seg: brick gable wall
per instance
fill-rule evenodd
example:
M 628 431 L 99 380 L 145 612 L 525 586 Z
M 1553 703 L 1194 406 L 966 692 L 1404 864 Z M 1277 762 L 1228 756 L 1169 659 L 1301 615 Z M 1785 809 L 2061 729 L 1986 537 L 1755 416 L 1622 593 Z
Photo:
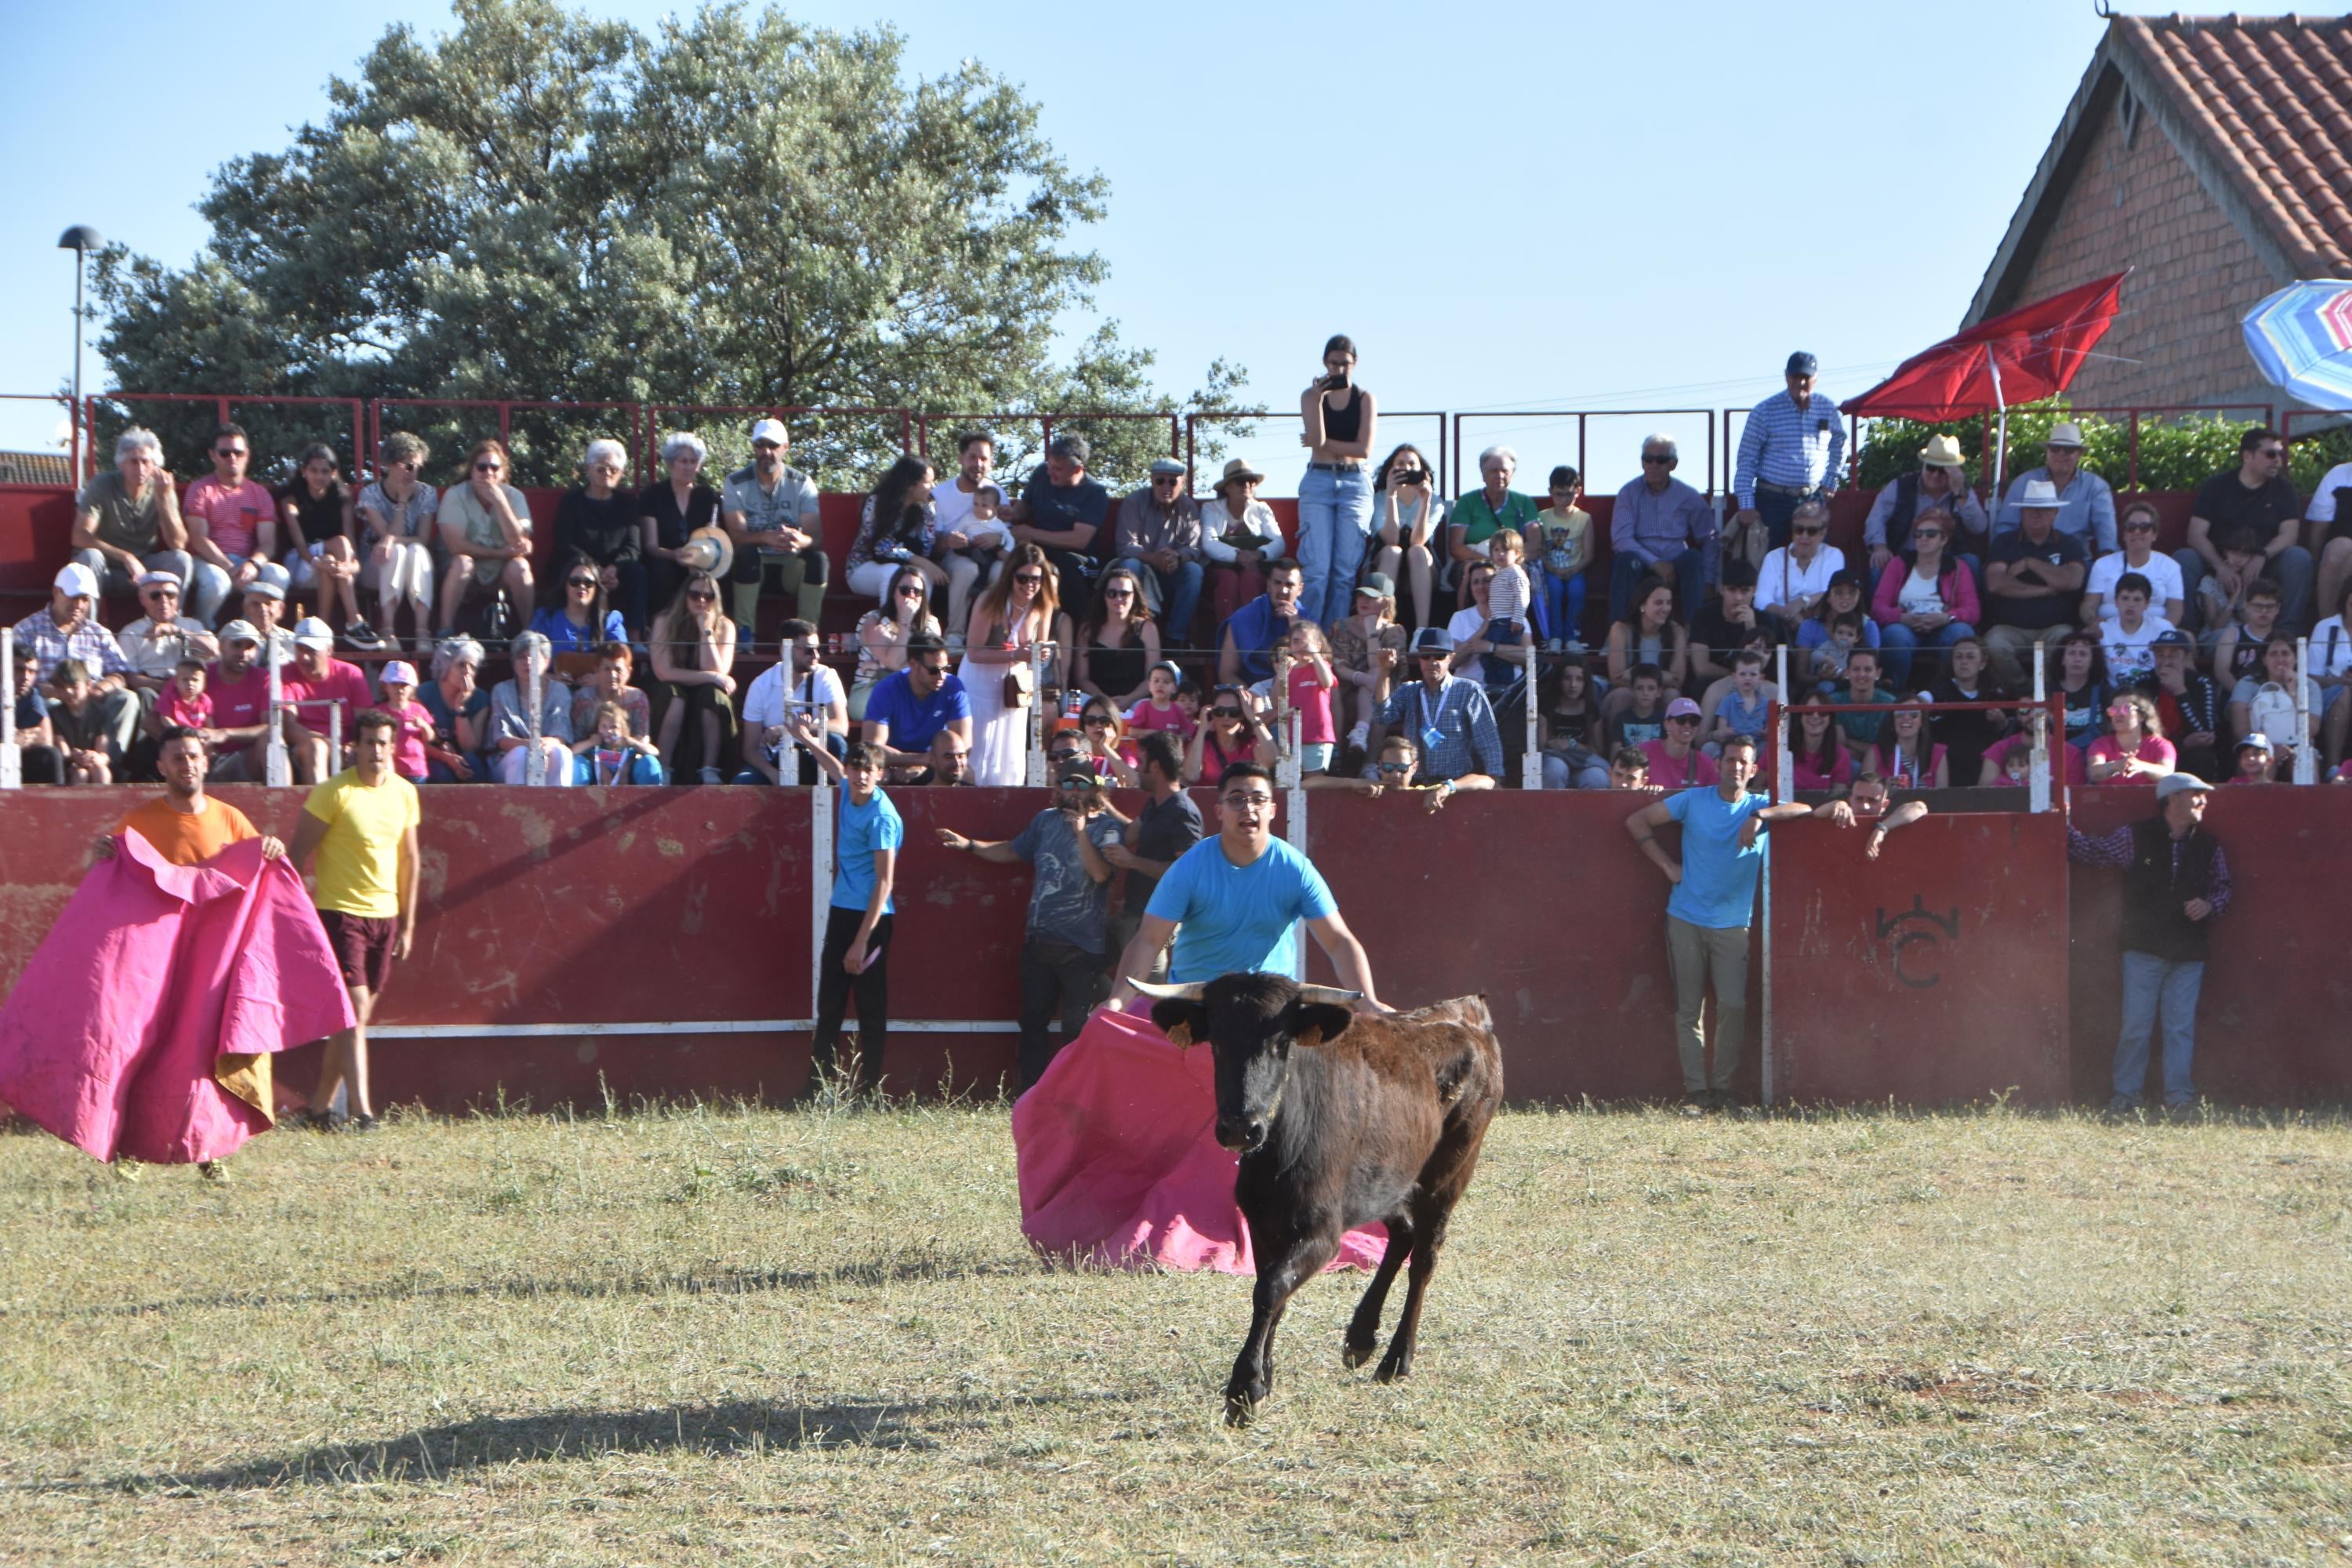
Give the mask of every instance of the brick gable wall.
M 2131 266 L 2137 268 L 2122 291 L 2124 314 L 2100 345 L 2100 352 L 2138 363 L 2095 357 L 2077 374 L 2070 395 L 2078 405 L 2158 405 L 2279 400 L 2276 392 L 2263 387 L 2242 341 L 2239 323 L 2243 312 L 2279 285 L 2150 116 L 2142 118 L 2129 146 L 2112 106 L 2105 110 L 2071 188 L 2058 194 L 2060 212 L 2015 297 L 2021 302 L 2039 299 Z

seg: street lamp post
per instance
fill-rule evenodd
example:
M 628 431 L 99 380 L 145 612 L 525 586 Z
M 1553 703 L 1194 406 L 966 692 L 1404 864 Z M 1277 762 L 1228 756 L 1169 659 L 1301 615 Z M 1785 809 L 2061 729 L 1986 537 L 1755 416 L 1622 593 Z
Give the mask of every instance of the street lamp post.
M 75 334 L 73 366 L 73 400 L 69 414 L 69 447 L 71 457 L 73 481 L 78 487 L 82 480 L 82 363 L 84 346 L 84 295 L 87 254 L 104 243 L 97 230 L 87 225 L 76 225 L 64 232 L 58 246 L 76 253 L 76 298 L 74 309 Z

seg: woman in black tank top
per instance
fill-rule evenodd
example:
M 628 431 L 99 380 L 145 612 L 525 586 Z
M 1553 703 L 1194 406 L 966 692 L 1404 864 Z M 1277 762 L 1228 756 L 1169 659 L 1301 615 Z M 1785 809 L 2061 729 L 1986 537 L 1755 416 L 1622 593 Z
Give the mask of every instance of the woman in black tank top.
M 1309 449 L 1309 464 L 1300 483 L 1297 557 L 1303 574 L 1298 615 L 1319 625 L 1337 621 L 1350 611 L 1353 587 L 1363 563 L 1373 512 L 1367 458 L 1376 433 L 1377 410 L 1371 395 L 1353 383 L 1356 346 L 1343 334 L 1329 339 L 1324 352 L 1325 374 L 1312 381 L 1301 394 L 1302 444 Z

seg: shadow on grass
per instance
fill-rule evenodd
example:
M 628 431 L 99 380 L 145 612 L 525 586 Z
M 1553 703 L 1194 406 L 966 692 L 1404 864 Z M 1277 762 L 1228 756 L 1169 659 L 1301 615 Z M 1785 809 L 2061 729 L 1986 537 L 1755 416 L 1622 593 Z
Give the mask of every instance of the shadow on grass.
M 769 1451 L 845 1446 L 916 1452 L 937 1449 L 943 1436 L 985 1425 L 999 1415 L 1024 1410 L 1119 1404 L 1128 1396 L 1106 1391 L 1062 1394 L 961 1397 L 792 1405 L 749 1400 L 670 1405 L 627 1411 L 557 1410 L 520 1415 L 491 1416 L 410 1430 L 380 1439 L 323 1444 L 299 1452 L 194 1471 L 160 1471 L 91 1482 L 26 1483 L 13 1489 L 32 1492 L 127 1492 L 139 1495 L 180 1495 L 310 1484 L 439 1483 L 473 1470 L 524 1463 L 660 1452 L 755 1457 Z
M 744 1295 L 852 1286 L 961 1280 L 1034 1274 L 1039 1266 L 1027 1260 L 982 1261 L 935 1256 L 847 1264 L 826 1269 L 735 1269 L 697 1273 L 443 1282 L 393 1280 L 375 1285 L 318 1291 L 232 1292 L 140 1302 L 104 1303 L 56 1310 L 37 1307 L 0 1312 L 0 1317 L 102 1318 L 219 1310 L 239 1310 L 411 1300 L 502 1299 L 597 1299 L 677 1294 Z

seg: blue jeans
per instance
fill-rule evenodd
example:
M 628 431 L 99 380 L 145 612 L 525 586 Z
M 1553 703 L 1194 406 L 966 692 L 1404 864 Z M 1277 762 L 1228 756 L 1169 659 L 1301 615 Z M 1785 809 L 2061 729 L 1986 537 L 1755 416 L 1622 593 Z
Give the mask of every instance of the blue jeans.
M 1756 509 L 1767 530 L 1769 545 L 1775 549 L 1787 547 L 1791 535 L 1793 513 L 1802 499 L 1781 491 L 1766 489 L 1759 485 L 1755 491 Z M 1814 499 L 1824 499 L 1817 494 Z
M 1194 618 L 1204 579 L 1204 568 L 1198 560 L 1180 562 L 1174 570 L 1163 573 L 1139 559 L 1129 563 L 1141 572 L 1149 573 L 1157 584 L 1163 609 L 1162 625 L 1163 640 L 1171 647 L 1192 647 Z
M 2275 579 L 2282 588 L 2283 603 L 2278 629 L 2292 632 L 2306 630 L 2315 621 L 2313 614 L 2314 561 L 2310 552 L 2300 545 L 2289 546 L 2259 568 L 2260 574 Z M 2185 630 L 2198 630 L 2201 621 L 2200 587 L 2211 570 L 2197 551 L 2185 547 L 2172 552 L 2183 577 Z M 2336 606 L 2325 606 L 2318 619 L 2336 612 Z M 2154 612 L 2162 614 L 2160 604 Z M 2219 628 L 2203 628 L 2217 633 Z
M 1585 574 L 1580 571 L 1565 580 L 1538 566 L 1536 570 L 1545 589 L 1537 603 L 1538 623 L 1544 637 L 1570 641 L 1580 640 L 1588 593 Z
M 637 753 L 628 758 L 623 775 L 617 782 L 626 786 L 646 786 L 659 785 L 665 783 L 664 770 L 658 758 Z M 575 758 L 575 780 L 579 785 L 593 785 L 596 782 L 597 765 L 592 756 L 583 755 Z
M 2169 962 L 2148 953 L 2128 951 L 2122 954 L 2123 995 L 2121 1032 L 2113 1063 L 2113 1109 L 2129 1109 L 2141 1105 L 2147 1079 L 2151 1038 L 2162 1011 L 2164 1104 L 2176 1108 L 2193 1104 L 2197 1095 L 2191 1079 L 2195 1017 L 2205 964 L 2201 962 Z
M 1907 692 L 1916 649 L 1926 646 L 1939 652 L 1949 649 L 1958 641 L 1975 635 L 1973 628 L 1966 623 L 1952 620 L 1923 640 L 1917 633 L 1899 623 L 1879 626 L 1880 650 L 1886 683 L 1899 693 Z
M 1673 574 L 1676 596 L 1675 617 L 1686 624 L 1702 602 L 1706 577 L 1706 551 L 1687 546 L 1678 556 L 1664 563 Z M 1630 607 L 1634 592 L 1644 577 L 1655 574 L 1655 568 L 1629 550 L 1612 557 L 1610 595 L 1611 618 L 1622 619 Z
M 1589 751 L 1580 751 L 1573 756 L 1549 752 L 1543 754 L 1541 760 L 1543 787 L 1547 790 L 1583 789 L 1604 790 L 1610 786 L 1609 768 Z
M 1352 607 L 1353 587 L 1366 552 L 1373 505 L 1370 470 L 1366 468 L 1334 469 L 1309 466 L 1299 483 L 1297 557 L 1303 574 L 1299 615 L 1319 624 L 1347 616 Z

